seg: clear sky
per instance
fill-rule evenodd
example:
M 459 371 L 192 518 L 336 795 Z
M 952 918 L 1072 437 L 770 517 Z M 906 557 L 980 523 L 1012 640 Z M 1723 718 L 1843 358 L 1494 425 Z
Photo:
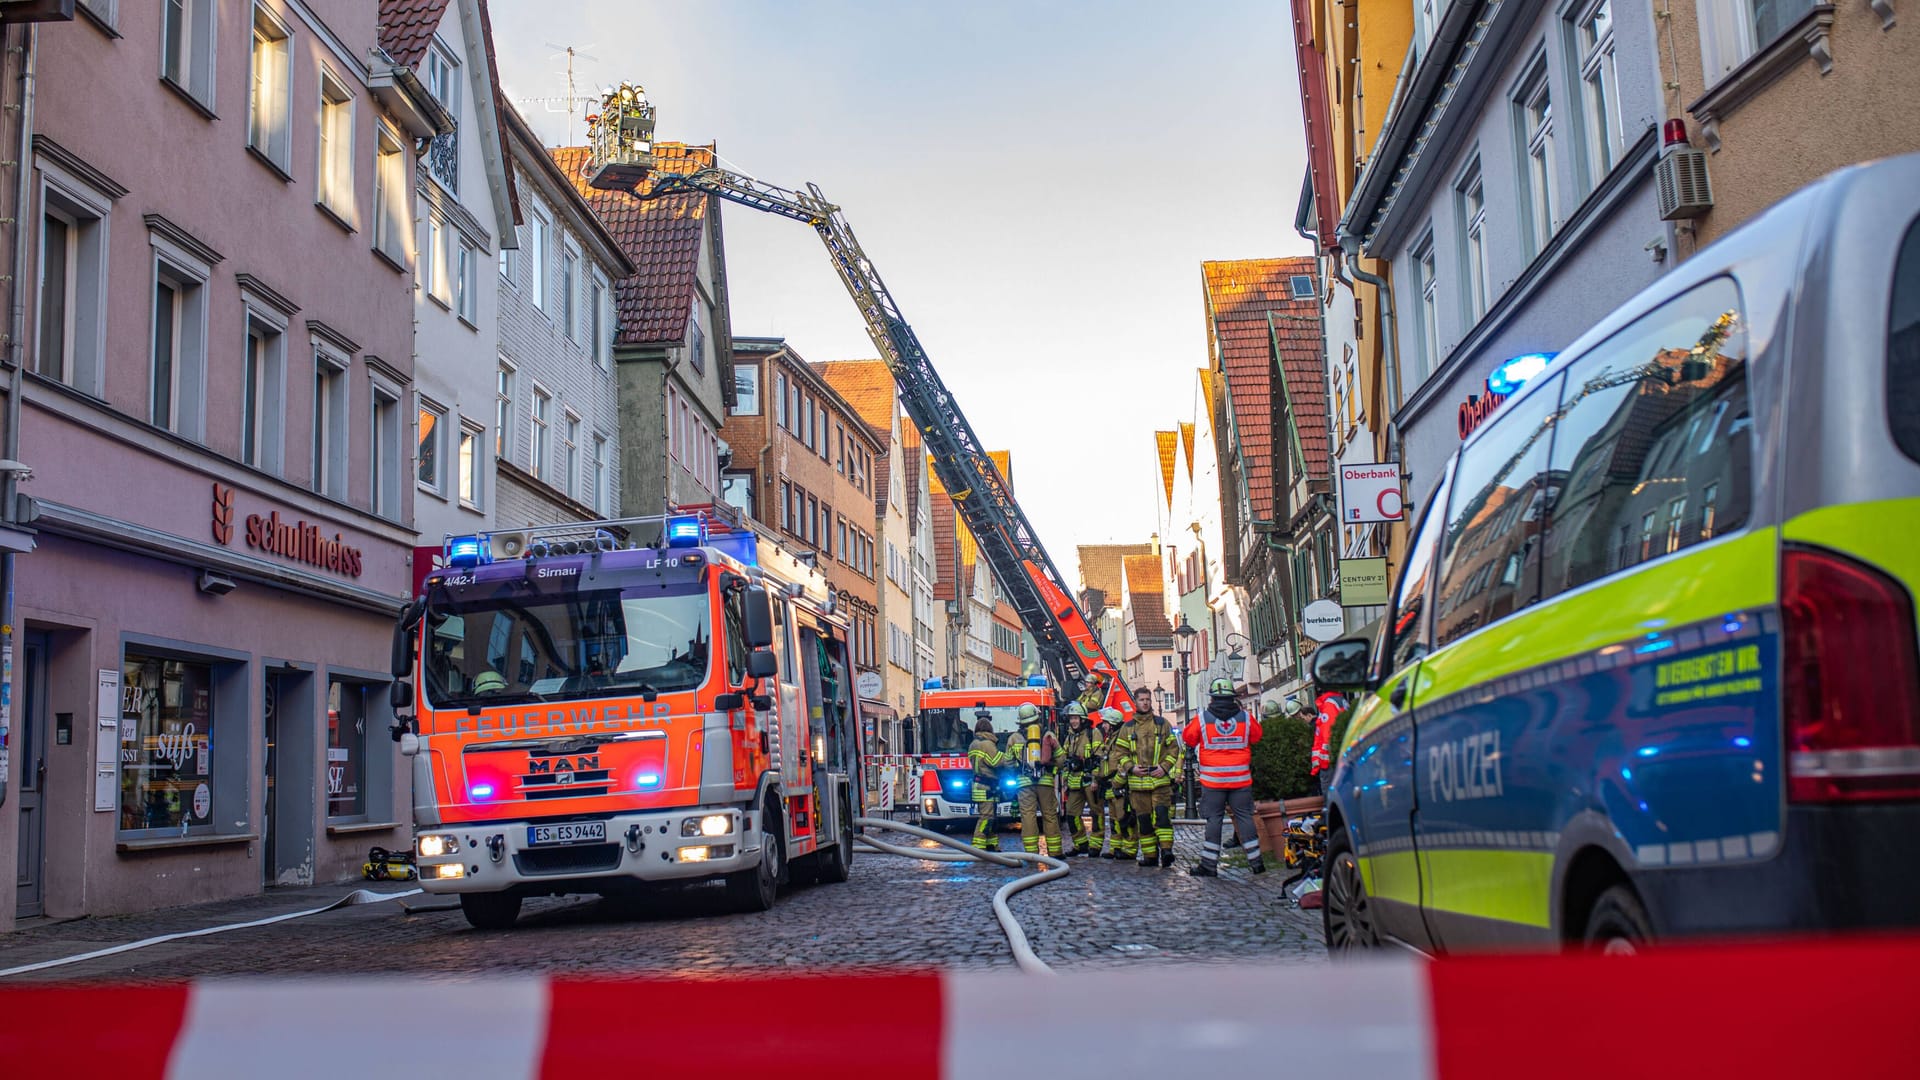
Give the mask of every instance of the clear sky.
M 491 11 L 505 92 L 551 144 L 567 141 L 568 117 L 562 99 L 566 45 L 593 59 L 575 64 L 582 91 L 625 79 L 642 84 L 657 107 L 659 139 L 716 144 L 726 163 L 785 187 L 815 182 L 843 211 L 986 445 L 1012 450 L 1016 494 L 1064 575 L 1077 579 L 1076 544 L 1144 541 L 1154 528 L 1158 465 L 1151 432 L 1192 418 L 1194 370 L 1207 363 L 1200 261 L 1305 254 L 1292 224 L 1305 166 L 1288 5 L 1272 0 L 1014 2 L 1010 0 L 539 0 L 495 0 Z M 871 357 L 877 354 L 810 228 L 728 204 L 723 215 L 735 333 L 783 336 L 808 361 Z M 572 139 L 585 141 L 576 113 Z

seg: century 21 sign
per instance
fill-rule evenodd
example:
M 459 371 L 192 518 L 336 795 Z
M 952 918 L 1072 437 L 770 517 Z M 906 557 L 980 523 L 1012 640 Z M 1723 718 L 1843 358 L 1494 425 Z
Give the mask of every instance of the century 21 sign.
M 337 531 L 330 539 L 320 526 L 301 521 L 286 521 L 276 510 L 267 515 L 249 515 L 244 522 L 246 546 L 351 577 L 360 577 L 363 567 L 362 551 L 345 543 Z M 235 488 L 214 482 L 213 487 L 211 528 L 213 539 L 224 547 L 233 539 Z

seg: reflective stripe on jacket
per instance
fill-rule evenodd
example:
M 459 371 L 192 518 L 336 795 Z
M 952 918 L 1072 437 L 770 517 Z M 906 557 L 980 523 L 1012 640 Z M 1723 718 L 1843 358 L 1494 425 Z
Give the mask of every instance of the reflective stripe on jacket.
M 1209 712 L 1196 717 L 1182 732 L 1182 739 L 1187 745 L 1199 748 L 1196 775 L 1202 785 L 1211 788 L 1238 788 L 1251 786 L 1251 746 L 1263 737 L 1260 724 L 1241 709 L 1234 716 L 1223 718 Z
M 1129 773 L 1127 780 L 1130 790 L 1152 790 L 1171 786 L 1179 776 L 1180 758 L 1176 734 L 1168 723 L 1156 716 L 1142 716 L 1135 719 L 1128 727 L 1135 745 L 1134 764 L 1151 769 L 1158 768 L 1166 772 L 1162 777 Z
M 973 773 L 972 801 L 978 802 L 991 801 L 993 788 L 999 784 L 999 769 L 1007 757 L 1000 752 L 997 743 L 991 735 L 978 735 L 969 750 L 969 758 Z

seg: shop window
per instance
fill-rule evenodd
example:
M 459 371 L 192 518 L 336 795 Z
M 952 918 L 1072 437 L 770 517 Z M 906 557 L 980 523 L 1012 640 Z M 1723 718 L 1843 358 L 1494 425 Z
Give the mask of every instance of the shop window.
M 214 665 L 127 651 L 122 668 L 120 724 L 120 829 L 125 832 L 148 832 L 190 835 L 214 833 L 213 802 Z
M 368 684 L 335 678 L 329 681 L 327 709 L 326 791 L 328 820 L 364 818 L 367 812 L 367 731 L 369 715 L 368 699 L 373 690 Z

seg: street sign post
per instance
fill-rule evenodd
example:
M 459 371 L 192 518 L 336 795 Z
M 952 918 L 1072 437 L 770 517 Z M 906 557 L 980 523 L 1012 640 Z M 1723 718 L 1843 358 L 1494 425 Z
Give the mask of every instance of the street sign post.
M 1405 516 L 1399 464 L 1395 462 L 1344 464 L 1340 466 L 1340 489 L 1342 521 L 1347 524 L 1359 524 L 1401 521 Z

